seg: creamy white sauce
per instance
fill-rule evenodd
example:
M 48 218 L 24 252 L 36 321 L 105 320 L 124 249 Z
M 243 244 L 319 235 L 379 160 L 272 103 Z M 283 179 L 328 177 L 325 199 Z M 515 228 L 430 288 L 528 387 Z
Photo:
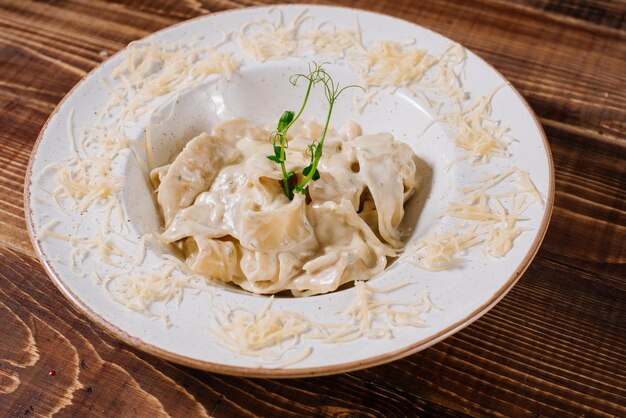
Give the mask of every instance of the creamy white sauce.
M 361 128 L 352 121 L 338 132 L 331 129 L 325 140 L 323 156 L 318 166 L 321 178 L 309 184 L 309 199 L 297 193 L 291 201 L 284 195 L 279 183 L 281 176 L 280 166 L 266 157 L 273 153 L 269 132 L 244 119 L 230 119 L 216 126 L 210 135 L 204 133 L 191 140 L 171 164 L 154 169 L 151 174 L 165 223 L 162 239 L 179 247 L 192 270 L 221 281 L 234 283 L 250 292 L 268 294 L 289 290 L 297 296 L 327 293 L 350 281 L 368 279 L 385 270 L 389 257 L 395 256 L 402 245 L 399 227 L 404 215 L 404 204 L 414 192 L 418 184 L 413 153 L 409 146 L 396 140 L 389 134 L 361 135 Z M 291 129 L 286 161 L 287 169 L 300 173 L 309 161 L 305 147 L 320 136 L 322 126 L 313 121 L 295 124 Z

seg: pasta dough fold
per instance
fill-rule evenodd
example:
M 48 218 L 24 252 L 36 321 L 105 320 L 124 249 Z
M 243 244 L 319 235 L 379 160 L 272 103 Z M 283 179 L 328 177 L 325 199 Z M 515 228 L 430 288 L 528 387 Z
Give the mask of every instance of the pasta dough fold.
M 266 158 L 273 150 L 266 131 L 243 119 L 231 119 L 216 126 L 211 135 L 203 134 L 191 140 L 171 164 L 154 169 L 151 175 L 157 191 L 157 200 L 163 214 L 165 229 L 161 236 L 164 241 L 177 245 L 192 270 L 220 281 L 233 283 L 250 292 L 268 294 L 289 290 L 297 297 L 330 292 L 349 282 L 368 279 L 382 272 L 402 245 L 400 225 L 404 216 L 404 204 L 418 186 L 413 152 L 408 145 L 395 141 L 390 134 L 362 135 L 359 126 L 351 121 L 338 133 L 331 129 L 324 146 L 324 155 L 318 167 L 322 178 L 310 184 L 307 196 L 298 194 L 290 201 L 283 193 L 279 182 L 282 177 L 279 166 Z M 320 125 L 313 121 L 294 125 L 287 152 L 287 169 L 299 172 L 309 163 L 305 148 L 320 132 Z

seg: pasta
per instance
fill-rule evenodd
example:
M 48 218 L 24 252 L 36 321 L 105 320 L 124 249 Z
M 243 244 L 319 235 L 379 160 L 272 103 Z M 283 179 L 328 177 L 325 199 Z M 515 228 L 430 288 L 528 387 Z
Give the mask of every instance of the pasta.
M 371 278 L 384 270 L 390 257 L 395 257 L 402 246 L 400 225 L 404 216 L 404 204 L 414 193 L 418 184 L 413 152 L 408 145 L 397 141 L 389 134 L 362 135 L 357 123 L 349 122 L 338 132 L 333 130 L 326 140 L 325 153 L 319 164 L 320 179 L 310 184 L 307 195 L 296 194 L 291 201 L 282 193 L 280 168 L 266 157 L 273 151 L 268 132 L 243 119 L 230 119 L 216 126 L 210 134 L 204 133 L 190 140 L 170 164 L 153 169 L 150 176 L 157 193 L 157 201 L 163 215 L 164 227 L 161 239 L 176 246 L 193 271 L 227 283 L 233 283 L 252 293 L 272 294 L 288 290 L 298 297 L 331 292 L 346 283 Z M 306 146 L 319 136 L 322 127 L 314 121 L 295 124 L 290 132 L 288 170 L 300 171 L 307 164 Z

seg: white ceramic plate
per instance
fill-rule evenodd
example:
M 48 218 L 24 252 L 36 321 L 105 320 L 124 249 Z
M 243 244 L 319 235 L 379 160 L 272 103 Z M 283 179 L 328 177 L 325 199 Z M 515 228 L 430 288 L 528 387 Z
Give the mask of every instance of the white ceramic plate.
M 170 328 L 142 314 L 131 312 L 108 297 L 101 288 L 69 266 L 65 258 L 72 248 L 66 241 L 38 238 L 36 232 L 52 218 L 60 221 L 55 230 L 70 233 L 77 220 L 81 220 L 81 231 L 94 231 L 102 221 L 102 212 L 66 213 L 44 202 L 50 198 L 33 181 L 45 166 L 68 158 L 67 123 L 71 111 L 73 124 L 77 128 L 94 124 L 97 113 L 111 96 L 104 82 L 127 53 L 125 49 L 91 72 L 66 96 L 45 125 L 33 150 L 26 182 L 25 202 L 29 232 L 42 262 L 54 282 L 70 301 L 93 320 L 127 342 L 155 355 L 198 368 L 229 374 L 270 377 L 310 376 L 343 372 L 384 363 L 422 350 L 468 325 L 493 307 L 517 281 L 537 251 L 546 230 L 552 208 L 554 184 L 552 163 L 548 144 L 535 116 L 517 91 L 494 69 L 468 50 L 463 86 L 471 98 L 489 94 L 500 86 L 492 101 L 494 118 L 509 126 L 511 137 L 518 139 L 509 146 L 511 158 L 493 159 L 487 164 L 475 166 L 462 162 L 449 166 L 461 153 L 452 143 L 451 134 L 444 125 L 436 124 L 417 141 L 417 133 L 438 115 L 420 100 L 402 90 L 380 93 L 361 115 L 353 111 L 351 99 L 343 101 L 333 116 L 336 126 L 349 118 L 361 123 L 364 132 L 390 131 L 397 138 L 408 143 L 431 168 L 434 176 L 412 240 L 418 240 L 437 228 L 440 222 L 437 216 L 458 194 L 459 189 L 473 180 L 517 166 L 529 172 L 545 203 L 528 208 L 525 214 L 528 218 L 522 226 L 529 229 L 518 237 L 512 250 L 504 258 L 486 258 L 477 247 L 469 250 L 461 267 L 441 272 L 420 270 L 409 264 L 395 263 L 381 276 L 369 282 L 376 286 L 386 286 L 408 278 L 415 284 L 393 293 L 392 297 L 405 301 L 415 300 L 425 290 L 438 308 L 424 315 L 427 327 L 394 327 L 392 339 L 368 339 L 364 337 L 350 343 L 328 344 L 308 340 L 300 344 L 313 349 L 310 356 L 295 364 L 277 368 L 253 358 L 235 355 L 217 346 L 205 328 L 212 314 L 209 306 L 227 301 L 231 306 L 243 306 L 255 311 L 265 303 L 265 298 L 221 288 L 214 288 L 212 300 L 203 293 L 196 295 L 188 291 L 179 307 L 172 304 L 163 307 L 173 323 Z M 170 134 L 182 140 L 197 132 L 208 129 L 221 117 L 242 116 L 265 123 L 272 123 L 283 110 L 295 107 L 293 91 L 287 80 L 288 74 L 303 70 L 312 57 L 302 56 L 259 63 L 244 55 L 230 39 L 220 49 L 233 52 L 244 64 L 215 96 L 207 83 L 176 96 L 166 98 L 162 107 L 151 118 L 170 118 L 155 133 L 155 138 L 167 138 Z M 415 39 L 416 45 L 435 55 L 451 43 L 449 39 L 411 23 L 383 15 L 345 8 L 310 6 L 282 6 L 278 8 L 252 8 L 214 14 L 179 24 L 151 35 L 140 42 L 215 43 L 222 37 L 220 31 L 235 31 L 255 19 L 274 19 L 282 13 L 286 23 L 305 11 L 308 18 L 303 27 L 329 21 L 339 28 L 353 28 L 358 19 L 366 47 L 376 41 Z M 129 227 L 135 238 L 159 224 L 150 195 L 132 158 L 127 154 L 119 163 L 126 180 L 121 200 Z M 272 309 L 287 309 L 302 312 L 315 320 L 337 322 L 335 312 L 355 297 L 353 288 L 329 294 L 307 298 L 276 298 Z M 335 63 L 328 68 L 341 81 L 358 81 L 347 63 Z M 115 270 L 93 257 L 85 261 L 85 269 L 104 275 Z M 140 139 L 148 121 L 144 118 L 126 129 L 129 136 Z M 158 265 L 159 249 L 150 249 L 143 265 Z M 156 156 L 164 162 L 170 155 L 166 152 Z M 311 113 L 321 111 L 321 106 L 311 105 Z M 162 140 L 157 146 L 168 148 Z

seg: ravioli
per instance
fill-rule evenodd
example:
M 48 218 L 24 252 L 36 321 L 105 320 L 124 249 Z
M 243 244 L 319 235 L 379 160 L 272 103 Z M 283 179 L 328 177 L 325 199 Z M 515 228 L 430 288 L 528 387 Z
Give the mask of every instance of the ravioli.
M 210 135 L 204 134 L 192 139 L 171 164 L 154 169 L 151 174 L 156 187 L 157 199 L 164 221 L 163 241 L 177 245 L 191 270 L 219 281 L 232 283 L 252 293 L 272 294 L 288 290 L 297 297 L 332 292 L 344 284 L 357 280 L 366 280 L 382 272 L 402 247 L 401 223 L 404 216 L 404 205 L 419 185 L 413 153 L 408 145 L 397 141 L 389 134 L 362 135 L 358 125 L 351 121 L 340 131 L 330 130 L 324 146 L 324 155 L 319 164 L 320 179 L 311 183 L 306 196 L 297 193 L 291 201 L 284 195 L 279 182 L 282 177 L 279 166 L 266 158 L 272 153 L 269 132 L 244 119 L 230 119 L 215 127 Z M 292 126 L 286 169 L 300 172 L 308 164 L 307 145 L 320 134 L 321 125 L 312 121 Z
M 152 172 L 150 177 L 158 183 L 158 202 L 161 208 L 166 224 L 168 224 L 180 210 L 190 206 L 201 192 L 208 189 L 223 166 L 233 163 L 241 155 L 233 146 L 205 133 L 202 133 L 188 142 L 181 152 L 172 163 L 166 167 Z

